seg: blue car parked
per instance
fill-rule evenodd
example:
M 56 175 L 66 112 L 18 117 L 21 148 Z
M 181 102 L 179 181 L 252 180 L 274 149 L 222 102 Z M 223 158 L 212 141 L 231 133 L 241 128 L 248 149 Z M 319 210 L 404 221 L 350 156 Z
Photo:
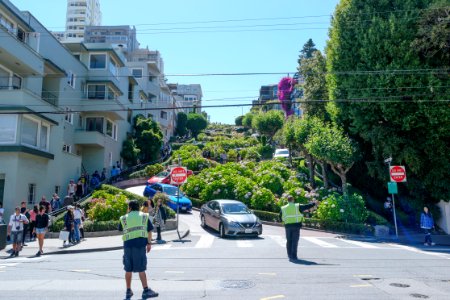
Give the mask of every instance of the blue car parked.
M 166 205 L 175 211 L 177 211 L 177 204 L 178 196 L 177 198 L 178 189 L 177 187 L 172 185 L 159 183 L 158 183 L 150 185 L 145 188 L 149 190 L 151 190 L 150 189 L 162 192 L 168 195 L 169 199 L 169 201 Z M 179 211 L 182 212 L 188 212 L 192 211 L 192 203 L 190 199 L 188 198 L 180 191 L 180 195 L 178 204 L 179 206 Z

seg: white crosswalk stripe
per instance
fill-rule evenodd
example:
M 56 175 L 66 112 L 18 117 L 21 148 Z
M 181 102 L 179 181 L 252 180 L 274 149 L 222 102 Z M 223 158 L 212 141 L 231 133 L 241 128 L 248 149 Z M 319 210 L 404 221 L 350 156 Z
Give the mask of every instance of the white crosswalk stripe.
M 338 246 L 337 245 L 326 242 L 318 238 L 314 237 L 303 237 L 300 239 L 302 239 L 317 245 L 321 247 L 328 248 L 338 248 Z
M 243 240 L 239 240 L 237 242 L 236 241 L 237 247 L 242 248 L 249 248 L 254 247 L 254 245 L 251 241 Z
M 201 235 L 199 241 L 196 243 L 195 248 L 210 248 L 214 242 L 215 238 L 214 236 L 210 235 Z
M 379 247 L 372 245 L 373 244 L 358 241 L 342 239 L 338 239 L 341 241 L 364 248 L 371 249 L 378 249 Z

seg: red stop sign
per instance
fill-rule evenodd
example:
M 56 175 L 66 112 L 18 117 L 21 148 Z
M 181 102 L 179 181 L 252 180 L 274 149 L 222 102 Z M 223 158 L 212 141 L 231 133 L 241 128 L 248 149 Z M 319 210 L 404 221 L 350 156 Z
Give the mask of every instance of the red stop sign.
M 406 182 L 406 171 L 404 166 L 391 166 L 390 169 L 390 177 L 392 182 Z
M 171 184 L 178 185 L 185 183 L 187 179 L 187 169 L 183 167 L 173 167 L 171 171 Z

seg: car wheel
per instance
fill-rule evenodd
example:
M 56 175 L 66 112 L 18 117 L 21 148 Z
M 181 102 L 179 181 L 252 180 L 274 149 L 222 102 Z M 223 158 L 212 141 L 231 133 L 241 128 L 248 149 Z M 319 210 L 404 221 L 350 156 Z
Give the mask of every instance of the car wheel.
M 206 224 L 204 215 L 201 215 L 201 227 L 205 228 L 208 226 Z
M 226 238 L 225 230 L 223 225 L 224 224 L 220 223 L 219 228 L 219 232 L 220 238 Z

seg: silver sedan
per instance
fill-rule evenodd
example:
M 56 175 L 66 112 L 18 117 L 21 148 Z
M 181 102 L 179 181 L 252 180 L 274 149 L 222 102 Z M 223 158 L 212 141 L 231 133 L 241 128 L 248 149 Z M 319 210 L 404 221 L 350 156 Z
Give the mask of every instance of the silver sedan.
M 244 203 L 236 200 L 213 200 L 206 203 L 201 207 L 200 214 L 201 224 L 204 228 L 209 227 L 219 232 L 220 237 L 244 235 L 255 235 L 257 236 L 262 234 L 262 224 L 258 217 L 251 211 L 247 207 Z

